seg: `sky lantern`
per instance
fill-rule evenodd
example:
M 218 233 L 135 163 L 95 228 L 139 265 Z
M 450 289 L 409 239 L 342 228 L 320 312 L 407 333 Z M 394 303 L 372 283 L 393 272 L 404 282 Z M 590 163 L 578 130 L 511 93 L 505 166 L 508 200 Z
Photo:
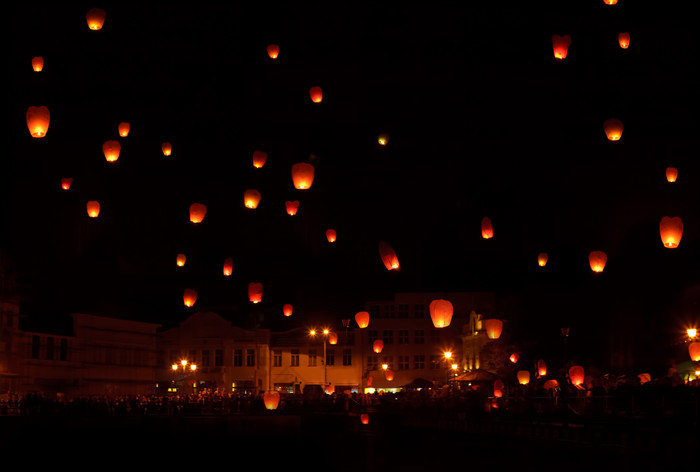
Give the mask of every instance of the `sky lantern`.
M 261 195 L 259 191 L 255 189 L 247 189 L 244 193 L 244 204 L 246 208 L 253 209 L 257 208 L 261 199 Z
M 663 216 L 659 226 L 660 236 L 665 248 L 677 248 L 681 240 L 683 232 L 683 223 L 680 217 L 673 217 Z
M 185 289 L 183 293 L 183 301 L 185 306 L 188 307 L 192 307 L 195 303 L 197 299 L 198 295 L 197 291 L 193 289 Z
M 556 59 L 561 60 L 565 59 L 567 57 L 568 49 L 571 43 L 571 36 L 567 34 L 565 35 L 561 35 L 554 34 L 552 37 L 553 54 Z
M 27 111 L 26 116 L 27 125 L 31 136 L 37 138 L 42 138 L 46 136 L 48 130 L 50 119 L 50 113 L 48 107 L 44 106 L 30 106 Z
M 387 243 L 381 240 L 378 245 L 380 256 L 387 270 L 398 270 L 400 267 L 398 259 L 392 247 Z
M 601 251 L 592 251 L 589 255 L 589 263 L 592 271 L 598 273 L 603 271 L 607 261 L 607 256 L 605 252 Z
M 437 328 L 442 328 L 450 325 L 453 313 L 453 306 L 450 301 L 441 299 L 432 300 L 429 306 L 430 315 L 433 321 L 433 325 Z
M 568 372 L 571 383 L 575 386 L 581 386 L 584 381 L 584 370 L 582 366 L 578 365 L 574 365 L 569 368 Z
M 190 206 L 190 221 L 193 223 L 201 223 L 206 215 L 207 209 L 206 205 L 199 203 L 192 203 Z
M 700 342 L 690 342 L 688 348 L 690 357 L 692 361 L 700 361 Z
M 120 122 L 118 126 L 118 132 L 120 137 L 126 137 L 129 135 L 130 129 L 130 123 L 126 122 Z
M 491 219 L 488 217 L 484 217 L 482 220 L 481 224 L 481 228 L 482 238 L 484 239 L 488 239 L 493 238 L 493 225 Z
M 88 27 L 92 30 L 99 30 L 102 28 L 106 18 L 106 13 L 104 9 L 98 8 L 93 8 L 87 11 L 86 18 Z
M 293 305 L 289 304 L 284 304 L 283 307 L 283 312 L 284 316 L 288 317 L 292 315 L 293 313 Z
M 73 181 L 73 178 L 71 177 L 67 177 L 69 178 L 62 178 L 61 181 L 61 188 L 64 190 L 69 190 L 71 185 Z
M 603 0 L 603 4 L 604 3 L 607 5 L 616 5 L 618 0 Z
M 538 254 L 538 264 L 540 267 L 544 267 L 547 264 L 548 260 L 548 254 L 544 252 L 542 252 Z
M 33 58 L 32 59 L 32 67 L 35 72 L 39 72 L 43 70 L 44 60 L 42 56 L 37 56 Z
M 248 291 L 249 301 L 255 304 L 260 303 L 262 300 L 263 291 L 263 287 L 262 283 L 256 282 L 258 283 L 252 282 L 248 284 Z
M 360 416 L 361 423 L 365 425 L 369 423 L 369 415 L 365 413 L 362 413 Z
M 373 351 L 378 354 L 382 352 L 383 348 L 383 340 L 379 339 L 375 339 L 373 343 Z
M 336 241 L 337 237 L 336 230 L 334 229 L 329 229 L 326 231 L 326 235 L 328 242 L 332 243 Z
M 182 253 L 178 253 L 176 259 L 176 264 L 178 267 L 182 267 L 185 265 L 186 261 L 186 255 Z
M 618 36 L 618 40 L 619 44 L 622 49 L 626 49 L 629 47 L 630 41 L 630 34 L 626 32 L 620 32 Z
M 678 174 L 678 169 L 674 167 L 667 167 L 666 170 L 666 175 L 667 181 L 671 183 L 676 182 Z
M 232 273 L 233 265 L 233 261 L 232 257 L 229 257 L 224 260 L 223 267 L 223 275 L 227 277 L 231 275 Z
M 616 141 L 620 140 L 623 132 L 624 126 L 620 120 L 616 118 L 612 118 L 605 120 L 603 124 L 605 133 L 609 141 Z
M 513 363 L 517 363 L 519 358 L 519 353 L 515 352 L 514 352 L 510 355 L 509 360 Z
M 310 188 L 314 179 L 315 169 L 313 165 L 309 163 L 302 162 L 293 164 L 291 170 L 294 187 L 301 190 Z
M 505 386 L 502 380 L 498 379 L 496 379 L 493 384 L 493 396 L 497 398 L 501 398 L 503 395 L 503 391 L 505 387 Z
M 525 385 L 529 384 L 530 378 L 530 372 L 526 370 L 522 370 L 517 372 L 517 377 L 518 381 L 521 385 Z
M 277 59 L 279 54 L 279 49 L 280 51 L 279 45 L 275 44 L 269 44 L 266 49 L 268 54 L 271 59 Z
M 315 86 L 310 88 L 309 92 L 311 99 L 314 103 L 320 103 L 322 100 L 322 91 L 321 87 L 317 86 Z
M 263 401 L 266 409 L 270 410 L 274 410 L 278 407 L 280 399 L 280 395 L 278 391 L 272 390 L 268 390 L 263 393 Z
M 256 150 L 253 154 L 253 166 L 256 168 L 262 168 L 266 162 L 267 158 L 267 153 L 262 151 Z
M 99 216 L 100 210 L 100 205 L 98 201 L 88 201 L 86 206 L 87 210 L 88 216 L 92 218 L 96 218 Z
M 485 322 L 485 327 L 487 335 L 489 339 L 498 339 L 501 335 L 503 327 L 503 322 L 499 319 L 487 319 Z
M 114 140 L 107 140 L 103 145 L 103 151 L 105 158 L 108 162 L 116 162 L 120 156 L 121 145 L 118 141 Z
M 165 143 L 162 143 L 161 148 L 164 155 L 165 156 L 170 156 L 172 152 L 172 147 L 171 143 L 167 142 L 163 142 Z
M 539 359 L 537 363 L 537 368 L 538 376 L 541 377 L 545 377 L 547 374 L 547 368 L 546 363 L 543 359 Z
M 547 390 L 553 390 L 559 388 L 559 384 L 557 380 L 555 379 L 550 379 L 546 381 L 545 381 L 543 385 L 543 388 Z
M 384 371 L 385 379 L 387 381 L 393 381 L 394 377 L 394 373 L 392 370 L 388 370 L 388 369 Z
M 651 381 L 651 375 L 648 373 L 641 373 L 637 375 L 638 379 L 639 377 L 640 385 L 642 385 Z
M 389 136 L 386 134 L 380 134 L 378 137 L 378 144 L 381 146 L 385 146 L 388 144 L 389 140 Z
M 288 215 L 293 216 L 297 213 L 299 205 L 299 201 L 295 200 L 296 201 L 286 201 L 285 204 L 286 210 L 288 214 Z
M 328 340 L 329 344 L 334 345 L 336 345 L 338 340 L 338 336 L 337 333 L 333 332 L 330 332 L 328 335 Z
M 357 313 L 356 313 L 355 317 L 356 323 L 357 323 L 359 328 L 366 328 L 368 325 L 370 320 L 370 316 L 369 312 L 365 311 L 361 311 Z

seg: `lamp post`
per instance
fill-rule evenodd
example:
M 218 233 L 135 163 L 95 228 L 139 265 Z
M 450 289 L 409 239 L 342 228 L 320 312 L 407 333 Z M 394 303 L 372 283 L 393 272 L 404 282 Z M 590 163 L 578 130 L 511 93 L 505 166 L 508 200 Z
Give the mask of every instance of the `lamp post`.
M 327 378 L 327 365 L 326 361 L 327 349 L 327 342 L 330 332 L 329 328 L 324 328 L 322 332 L 323 342 L 323 355 L 324 377 L 324 389 L 328 385 Z M 317 333 L 315 329 L 311 329 L 309 332 L 310 336 L 315 337 Z
M 189 370 L 190 374 L 195 372 L 197 368 L 197 365 L 193 363 L 189 363 L 189 361 L 185 359 L 182 359 L 179 364 L 175 363 L 171 366 L 172 370 L 177 373 L 182 369 L 183 375 L 186 375 Z M 193 394 L 195 389 L 193 384 Z

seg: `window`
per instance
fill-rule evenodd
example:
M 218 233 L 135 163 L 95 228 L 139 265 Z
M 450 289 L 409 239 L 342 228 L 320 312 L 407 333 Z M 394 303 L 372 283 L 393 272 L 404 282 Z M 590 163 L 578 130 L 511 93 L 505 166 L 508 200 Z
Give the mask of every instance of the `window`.
M 408 370 L 409 368 L 409 356 L 405 355 L 400 355 L 398 358 L 398 369 L 401 370 Z
M 373 344 L 374 340 L 378 339 L 378 331 L 376 330 L 368 330 L 368 344 Z
M 398 317 L 404 319 L 409 317 L 408 312 L 409 308 L 409 304 L 399 304 L 398 307 Z
M 224 352 L 222 349 L 218 349 L 216 350 L 215 351 L 215 366 L 223 366 L 224 360 Z
M 425 367 L 425 356 L 423 355 L 414 355 L 414 369 L 424 369 Z
M 422 330 L 415 330 L 414 333 L 414 343 L 417 344 L 424 344 L 424 331 Z
M 53 337 L 47 337 L 46 342 L 46 359 L 49 360 L 53 360 L 54 358 L 54 350 L 55 346 Z
M 367 360 L 367 366 L 368 370 L 377 370 L 378 368 L 378 356 L 376 355 L 368 355 Z
M 202 358 L 201 363 L 203 367 L 208 367 L 210 364 L 210 351 L 208 350 L 202 350 Z
M 292 349 L 291 352 L 291 361 L 290 365 L 293 366 L 299 366 L 299 359 L 300 355 L 299 353 L 299 349 Z
M 234 367 L 238 367 L 242 366 L 243 360 L 243 353 L 242 349 L 234 349 Z
M 440 342 L 440 330 L 436 329 L 434 329 L 430 331 L 430 337 L 431 343 L 436 344 Z
M 326 365 L 332 366 L 335 365 L 335 353 L 334 349 L 328 349 L 326 353 Z
M 308 365 L 311 366 L 316 366 L 317 364 L 317 354 L 316 349 L 309 349 L 308 356 Z
M 398 333 L 398 343 L 401 344 L 408 344 L 409 335 L 409 331 L 407 330 L 399 330 Z
M 279 350 L 274 350 L 273 353 L 273 366 L 276 367 L 281 367 L 282 365 L 282 352 Z
M 432 355 L 430 357 L 430 367 L 433 369 L 437 369 L 441 367 L 442 361 L 444 358 L 444 356 Z
M 372 305 L 368 308 L 368 312 L 370 313 L 370 319 L 375 319 L 379 318 L 380 312 L 380 307 L 377 305 Z
M 31 358 L 34 359 L 39 359 L 40 351 L 40 337 L 36 335 L 32 336 L 31 354 Z
M 68 343 L 66 338 L 60 340 L 59 360 L 63 361 L 67 361 L 68 347 Z
M 255 350 L 253 349 L 247 349 L 246 352 L 246 366 L 255 366 Z
M 392 303 L 392 305 L 385 305 L 384 308 L 384 318 L 388 318 L 391 319 L 395 317 L 395 307 Z
M 424 304 L 415 304 L 414 307 L 414 318 L 418 319 L 422 319 L 425 318 L 425 308 Z
M 383 333 L 383 340 L 384 344 L 393 344 L 393 330 L 384 330 Z
M 346 366 L 351 366 L 352 364 L 352 350 L 350 349 L 343 349 L 343 365 Z

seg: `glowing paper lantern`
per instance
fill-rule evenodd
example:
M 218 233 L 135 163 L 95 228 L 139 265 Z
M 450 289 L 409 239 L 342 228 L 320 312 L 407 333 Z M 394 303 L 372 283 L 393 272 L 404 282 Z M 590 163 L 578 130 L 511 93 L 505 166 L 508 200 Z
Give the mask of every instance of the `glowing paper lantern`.
M 285 204 L 286 210 L 288 214 L 288 215 L 293 216 L 297 213 L 299 205 L 299 201 L 294 200 L 296 201 L 286 201 Z
M 482 218 L 481 227 L 482 238 L 485 239 L 489 239 L 493 237 L 493 226 L 492 221 L 487 217 Z
M 360 419 L 362 424 L 366 424 L 365 425 L 369 423 L 369 415 L 365 413 L 364 413 L 360 415 Z
M 261 195 L 259 191 L 255 189 L 247 189 L 244 193 L 244 204 L 246 208 L 253 209 L 257 208 L 261 199 Z
M 378 138 L 378 144 L 381 146 L 385 146 L 388 144 L 389 140 L 389 139 L 388 135 L 384 134 L 380 134 Z
M 32 58 L 32 67 L 35 72 L 39 72 L 43 70 L 44 61 L 43 57 L 39 56 Z
M 275 59 L 278 57 L 280 49 L 278 45 L 276 44 L 271 44 L 267 46 L 267 52 L 270 58 Z
M 517 363 L 519 358 L 519 353 L 515 352 L 514 353 L 513 352 L 509 358 L 509 360 L 513 363 Z
M 280 394 L 276 391 L 270 390 L 263 393 L 263 401 L 266 409 L 270 410 L 274 410 L 278 407 L 280 399 Z
M 168 142 L 164 142 L 163 144 L 162 142 L 161 148 L 164 155 L 165 156 L 170 156 L 172 152 L 172 145 Z
M 329 344 L 333 345 L 337 344 L 338 338 L 338 337 L 337 333 L 334 332 L 330 332 L 328 336 L 328 340 Z
M 336 241 L 337 237 L 336 230 L 332 229 L 328 229 L 326 232 L 326 235 L 328 242 L 332 243 Z
M 530 372 L 526 370 L 522 370 L 517 372 L 517 376 L 518 382 L 522 385 L 526 385 L 529 383 L 530 379 Z
M 119 136 L 123 137 L 127 137 L 129 135 L 130 129 L 130 123 L 126 122 L 120 122 L 118 126 L 118 130 Z
M 661 219 L 659 227 L 660 235 L 664 247 L 669 248 L 677 248 L 681 240 L 683 232 L 683 223 L 680 217 L 671 217 L 665 216 Z
M 384 370 L 385 380 L 389 381 L 393 381 L 394 377 L 394 372 L 391 370 Z
M 630 34 L 626 32 L 620 32 L 618 36 L 618 40 L 619 44 L 622 49 L 626 49 L 629 47 L 630 41 Z
M 651 375 L 648 373 L 642 373 L 637 375 L 640 381 L 640 385 L 642 385 L 646 383 L 651 381 Z
M 118 159 L 120 154 L 121 146 L 119 142 L 115 140 L 107 140 L 103 145 L 103 151 L 105 158 L 108 162 L 116 162 Z
M 700 361 L 700 342 L 690 342 L 688 348 L 690 357 L 692 361 Z
M 620 140 L 623 132 L 624 126 L 620 120 L 616 118 L 611 118 L 604 121 L 603 125 L 605 133 L 609 141 L 616 141 Z
M 380 339 L 376 339 L 378 340 L 374 340 L 373 345 L 373 351 L 378 354 L 382 352 L 383 348 L 383 341 Z
M 44 106 L 30 106 L 27 111 L 26 118 L 27 125 L 31 136 L 37 138 L 42 138 L 46 136 L 48 130 L 50 119 L 50 113 L 48 107 Z
M 391 246 L 387 243 L 381 240 L 378 245 L 380 256 L 387 270 L 398 270 L 400 266 L 396 254 Z
M 538 254 L 538 264 L 540 267 L 544 267 L 547 264 L 548 260 L 548 254 L 544 252 Z
M 313 165 L 308 163 L 303 162 L 297 163 L 292 166 L 291 170 L 294 187 L 301 190 L 310 188 L 312 184 L 314 179 L 315 169 Z
M 505 387 L 505 386 L 502 380 L 498 379 L 496 379 L 493 384 L 494 392 L 494 397 L 495 397 L 499 398 L 503 396 L 503 391 Z
M 61 188 L 64 190 L 69 190 L 71 185 L 73 181 L 73 178 L 62 178 L 61 181 Z
M 485 327 L 487 335 L 489 339 L 498 339 L 502 332 L 503 326 L 503 322 L 499 319 L 489 319 L 485 321 Z
M 100 205 L 98 201 L 88 201 L 86 206 L 87 210 L 88 216 L 92 218 L 96 218 L 99 216 L 100 210 Z
M 429 309 L 433 324 L 437 328 L 443 328 L 450 325 L 453 313 L 453 306 L 450 301 L 442 299 L 437 299 L 430 302 Z
M 193 223 L 201 223 L 203 220 L 207 212 L 207 208 L 206 205 L 199 203 L 194 203 L 190 205 L 190 221 Z
M 543 385 L 544 388 L 548 390 L 552 390 L 558 388 L 559 384 L 557 380 L 555 379 L 550 379 L 546 381 L 545 381 Z
M 326 385 L 324 389 L 326 394 L 329 395 L 333 395 L 331 394 L 335 393 L 335 386 L 333 385 Z
M 223 275 L 227 277 L 231 275 L 232 273 L 233 265 L 233 261 L 232 257 L 229 257 L 224 260 L 223 267 Z
M 553 52 L 555 59 L 562 60 L 566 58 L 568 53 L 568 49 L 571 43 L 571 36 L 567 34 L 568 35 L 561 35 L 553 34 L 552 39 Z
M 104 9 L 98 8 L 93 8 L 87 11 L 86 18 L 88 27 L 92 30 L 99 30 L 102 28 L 106 18 L 106 13 Z
M 582 385 L 584 381 L 584 370 L 582 366 L 578 365 L 572 365 L 568 371 L 570 380 L 573 385 L 578 386 Z
M 198 295 L 197 291 L 193 289 L 185 289 L 183 293 L 183 299 L 184 305 L 188 307 L 192 307 L 195 303 L 197 299 Z
M 598 273 L 602 272 L 604 270 L 607 260 L 607 256 L 605 252 L 601 251 L 592 251 L 589 255 L 589 263 L 592 271 Z
M 617 1 L 619 0 L 603 0 L 603 2 L 607 5 L 613 5 L 617 4 Z
M 266 162 L 267 158 L 268 157 L 266 152 L 256 150 L 253 154 L 253 166 L 256 168 L 262 168 Z
M 667 181 L 672 183 L 677 181 L 678 172 L 677 168 L 673 167 L 667 167 L 666 170 L 666 175 Z
M 283 307 L 283 312 L 284 316 L 288 317 L 292 315 L 293 313 L 293 306 L 290 304 L 284 304 Z
M 176 264 L 178 267 L 182 267 L 185 265 L 186 261 L 186 255 L 182 253 L 178 253 L 176 259 Z
M 262 301 L 263 287 L 262 283 L 257 283 L 251 282 L 248 286 L 248 291 L 249 301 L 256 304 Z
M 543 377 L 547 375 L 547 368 L 546 363 L 543 359 L 539 359 L 537 365 L 537 369 L 538 375 L 539 377 Z
M 370 320 L 370 316 L 369 312 L 365 311 L 361 311 L 357 313 L 356 313 L 355 317 L 356 323 L 357 323 L 359 328 L 366 328 L 368 325 Z
M 309 92 L 311 99 L 314 103 L 320 103 L 322 100 L 322 90 L 319 86 L 315 86 L 310 88 Z

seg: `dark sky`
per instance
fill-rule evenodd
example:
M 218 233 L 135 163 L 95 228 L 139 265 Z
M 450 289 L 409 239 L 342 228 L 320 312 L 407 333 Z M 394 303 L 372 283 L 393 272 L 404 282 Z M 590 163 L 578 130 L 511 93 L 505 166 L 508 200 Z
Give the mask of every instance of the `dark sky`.
M 172 324 L 191 312 L 182 305 L 183 288 L 199 289 L 198 308 L 258 318 L 266 325 L 292 326 L 307 317 L 348 318 L 361 308 L 365 299 L 398 291 L 494 290 L 523 298 L 504 315 L 552 322 L 613 315 L 650 323 L 661 312 L 666 317 L 681 289 L 700 280 L 700 171 L 697 132 L 697 41 L 690 13 L 673 4 L 658 4 L 651 10 L 635 2 L 621 0 L 615 7 L 601 2 L 522 2 L 516 7 L 480 2 L 411 2 L 407 5 L 369 2 L 269 5 L 102 4 L 108 15 L 102 31 L 89 31 L 84 18 L 90 4 L 15 6 L 10 15 L 7 127 L 9 142 L 2 157 L 2 244 L 4 266 L 18 274 L 25 312 L 49 317 L 82 310 Z M 680 248 L 662 248 L 657 223 L 665 215 L 683 217 L 685 230 Z M 25 121 L 26 109 L 30 106 L 48 105 L 52 120 L 46 138 L 30 138 Z M 296 162 L 311 162 L 317 170 L 313 188 L 301 192 L 293 187 L 289 168 Z M 403 268 L 397 273 L 385 270 L 376 247 L 381 239 L 393 245 Z M 551 35 L 570 34 L 573 40 L 565 62 L 553 59 Z M 593 277 L 587 263 L 588 252 L 599 249 L 609 254 L 607 271 Z M 621 142 L 607 141 L 601 123 L 614 116 L 626 125 Z M 193 201 L 207 204 L 209 213 L 198 227 L 188 222 L 188 207 Z M 123 145 L 118 162 L 105 162 L 101 144 L 113 138 Z M 246 300 L 248 282 L 264 283 L 264 302 L 254 307 Z M 263 198 L 255 211 L 243 208 L 243 191 L 258 188 Z M 485 215 L 494 221 L 495 239 L 482 240 L 479 225 Z M 85 202 L 99 199 L 103 211 L 97 220 L 87 219 Z M 254 150 L 265 150 L 269 157 L 262 170 L 251 166 Z M 316 84 L 324 89 L 323 103 L 312 104 L 307 90 Z M 220 271 L 225 257 L 234 257 L 234 276 L 225 279 Z M 300 212 L 292 218 L 284 212 L 285 200 L 300 200 Z M 623 51 L 616 42 L 619 31 L 631 32 L 631 47 Z M 272 61 L 264 50 L 269 42 L 281 45 L 279 59 Z M 40 54 L 46 60 L 42 73 L 32 72 L 31 58 Z M 295 305 L 294 319 L 280 319 L 283 302 Z M 680 169 L 676 184 L 665 182 L 666 166 Z M 130 136 L 118 139 L 117 124 L 131 122 Z M 326 228 L 337 229 L 338 241 L 331 245 L 324 239 Z M 165 159 L 159 148 L 163 141 L 172 142 L 173 155 Z M 544 271 L 535 262 L 539 251 L 550 253 Z M 60 190 L 60 178 L 74 177 L 70 192 Z M 189 256 L 185 268 L 174 266 L 178 251 Z M 379 147 L 376 137 L 389 132 L 389 146 Z

